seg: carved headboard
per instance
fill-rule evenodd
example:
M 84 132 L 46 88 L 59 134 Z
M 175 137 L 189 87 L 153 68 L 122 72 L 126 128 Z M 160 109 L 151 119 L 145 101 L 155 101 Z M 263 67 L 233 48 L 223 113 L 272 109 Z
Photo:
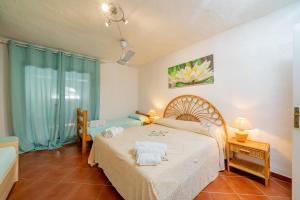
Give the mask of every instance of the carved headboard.
M 216 107 L 211 104 L 210 102 L 205 99 L 198 96 L 192 95 L 183 95 L 175 98 L 166 106 L 163 117 L 169 118 L 172 117 L 178 120 L 190 121 L 203 122 L 205 121 L 213 124 L 220 127 L 223 127 L 225 134 L 226 143 L 227 143 L 228 137 L 227 129 L 225 121 L 223 117 Z

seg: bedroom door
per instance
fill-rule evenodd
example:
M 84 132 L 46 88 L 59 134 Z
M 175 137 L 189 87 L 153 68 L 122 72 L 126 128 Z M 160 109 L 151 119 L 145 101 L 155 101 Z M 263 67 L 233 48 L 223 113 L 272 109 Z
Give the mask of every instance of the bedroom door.
M 294 33 L 294 56 L 293 77 L 293 101 L 294 111 L 294 115 L 293 142 L 293 150 L 292 171 L 292 180 L 293 178 L 292 194 L 293 200 L 300 199 L 300 188 L 299 190 L 300 182 L 300 137 L 299 118 L 300 96 L 300 24 L 299 24 L 295 26 Z

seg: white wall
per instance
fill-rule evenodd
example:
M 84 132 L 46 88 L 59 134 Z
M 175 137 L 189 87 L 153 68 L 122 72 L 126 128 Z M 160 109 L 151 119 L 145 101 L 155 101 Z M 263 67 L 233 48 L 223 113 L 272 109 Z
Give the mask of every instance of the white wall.
M 138 98 L 138 74 L 137 69 L 113 63 L 114 64 L 101 64 L 100 71 L 100 112 L 101 118 L 108 119 L 127 116 L 130 112 L 134 112 L 137 110 Z M 7 48 L 5 44 L 0 43 L 0 136 L 12 135 L 11 121 L 10 106 L 10 89 L 9 82 L 10 80 L 8 62 Z
M 100 93 L 100 117 L 104 119 L 108 119 L 127 116 L 130 112 L 134 112 L 137 110 L 138 98 L 138 73 L 137 69 L 117 64 L 118 63 L 111 63 L 107 64 L 101 64 Z
M 278 173 L 291 177 L 291 134 L 292 130 L 291 126 L 292 120 L 292 65 L 293 61 L 292 56 L 293 25 L 300 21 L 300 3 L 297 3 L 264 17 L 219 34 L 215 36 L 169 55 L 153 63 L 141 67 L 139 71 L 139 110 L 144 111 L 154 108 L 161 114 L 167 103 L 173 98 L 179 95 L 186 94 L 195 94 L 206 98 L 218 107 L 228 123 L 232 123 L 233 119 L 238 116 L 246 116 L 257 130 L 253 131 L 251 137 L 267 142 L 271 144 L 271 170 Z M 168 81 L 167 68 L 174 65 L 210 54 L 214 54 L 215 76 L 215 83 L 212 85 L 204 85 L 180 88 L 176 89 L 168 89 Z
M 9 74 L 8 61 L 7 49 L 5 44 L 0 43 L 0 136 L 7 136 L 12 134 L 11 123 L 10 104 L 9 105 L 10 100 L 9 85 L 10 80 L 8 74 Z

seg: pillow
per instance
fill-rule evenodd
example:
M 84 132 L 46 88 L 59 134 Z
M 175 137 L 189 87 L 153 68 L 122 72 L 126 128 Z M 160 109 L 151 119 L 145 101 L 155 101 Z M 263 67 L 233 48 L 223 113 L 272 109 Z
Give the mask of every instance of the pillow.
M 131 112 L 128 116 L 129 118 L 139 120 L 143 122 L 148 122 L 149 121 L 148 117 L 143 115 L 132 113 Z
M 155 120 L 154 123 L 172 128 L 178 129 L 185 130 L 201 134 L 206 135 L 212 137 L 210 133 L 210 127 L 212 127 L 208 124 L 204 124 L 200 122 L 188 121 L 179 120 L 168 118 L 162 118 Z

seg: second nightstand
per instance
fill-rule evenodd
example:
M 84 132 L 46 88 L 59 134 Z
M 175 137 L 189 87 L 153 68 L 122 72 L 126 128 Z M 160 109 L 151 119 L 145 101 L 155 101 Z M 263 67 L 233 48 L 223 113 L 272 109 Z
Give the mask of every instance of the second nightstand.
M 227 153 L 228 163 L 228 171 L 230 171 L 230 167 L 233 167 L 265 179 L 265 185 L 268 185 L 270 173 L 270 145 L 266 143 L 258 142 L 250 140 L 248 140 L 245 142 L 238 142 L 235 138 L 231 138 L 228 142 L 228 149 Z M 255 159 L 262 160 L 264 161 L 264 165 L 258 164 L 257 163 L 238 158 L 237 158 L 236 154 L 238 153 L 251 157 Z

